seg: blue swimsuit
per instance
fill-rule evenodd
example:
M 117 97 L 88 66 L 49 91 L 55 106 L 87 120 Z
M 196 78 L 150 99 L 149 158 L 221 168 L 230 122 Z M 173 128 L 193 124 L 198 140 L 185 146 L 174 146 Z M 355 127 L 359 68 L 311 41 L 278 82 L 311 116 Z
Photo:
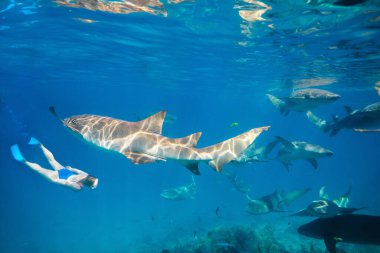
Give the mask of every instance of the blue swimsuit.
M 61 168 L 63 169 L 58 170 L 58 175 L 59 179 L 67 180 L 70 176 L 75 175 L 77 174 L 73 172 L 66 168 Z

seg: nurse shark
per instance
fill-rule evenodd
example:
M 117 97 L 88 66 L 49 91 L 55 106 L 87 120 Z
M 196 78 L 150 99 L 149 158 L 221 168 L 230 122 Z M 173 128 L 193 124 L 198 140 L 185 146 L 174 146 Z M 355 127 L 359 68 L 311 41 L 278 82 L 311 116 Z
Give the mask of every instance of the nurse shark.
M 340 95 L 325 90 L 317 89 L 301 89 L 293 92 L 287 97 L 278 98 L 268 93 L 267 96 L 271 102 L 283 115 L 287 116 L 290 111 L 295 111 L 302 112 L 314 109 L 322 105 L 325 105 L 333 102 L 339 99 Z
M 345 129 L 351 129 L 358 132 L 380 132 L 380 102 L 376 102 L 378 103 L 371 104 L 361 109 L 355 110 L 351 109 L 349 106 L 345 106 L 347 114 L 345 117 L 340 118 L 334 114 L 332 123 L 322 119 L 315 115 L 309 110 L 306 114 L 310 122 L 322 130 L 326 132 L 332 131 L 330 133 L 331 137 L 332 136 L 337 134 L 340 130 Z
M 166 111 L 161 111 L 143 120 L 135 122 L 131 122 L 104 116 L 92 115 L 88 114 L 69 117 L 61 120 L 66 127 L 83 137 L 87 141 L 108 150 L 112 150 L 122 154 L 135 164 L 145 164 L 159 161 L 176 160 L 182 164 L 195 174 L 200 175 L 198 167 L 200 161 L 205 162 L 218 172 L 222 170 L 223 166 L 238 157 L 261 133 L 269 128 L 268 126 L 258 128 L 254 128 L 237 136 L 214 145 L 202 148 L 196 148 L 196 145 L 201 135 L 201 131 L 182 138 L 170 138 L 162 135 L 162 126 L 166 115 Z M 48 109 L 58 117 L 53 106 Z
M 303 196 L 308 192 L 311 191 L 311 188 L 305 188 L 303 189 L 297 190 L 289 192 L 285 192 L 281 190 L 277 189 L 274 193 L 267 195 L 261 197 L 257 199 L 251 199 L 248 194 L 246 196 L 249 201 L 248 206 L 246 210 L 249 213 L 254 215 L 265 214 L 272 212 L 284 212 L 283 210 L 284 208 Z
M 317 159 L 318 158 L 328 157 L 333 155 L 333 152 L 329 150 L 318 145 L 313 144 L 305 142 L 297 141 L 289 141 L 280 136 L 276 136 L 278 142 L 282 143 L 282 147 L 278 151 L 278 155 L 274 159 L 278 160 L 285 166 L 288 171 L 291 164 L 291 161 L 296 160 L 306 160 L 316 169 L 318 168 L 318 164 Z
M 365 244 L 380 245 L 380 216 L 346 214 L 328 218 L 319 218 L 309 223 L 303 225 L 298 228 L 299 233 L 305 236 L 323 240 L 329 253 L 337 253 L 336 246 L 337 242 L 360 244 Z

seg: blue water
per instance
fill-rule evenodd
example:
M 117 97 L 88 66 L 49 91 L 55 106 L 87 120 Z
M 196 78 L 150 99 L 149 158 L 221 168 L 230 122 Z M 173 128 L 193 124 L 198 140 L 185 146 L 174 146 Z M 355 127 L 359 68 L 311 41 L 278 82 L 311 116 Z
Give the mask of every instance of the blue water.
M 342 98 L 332 104 L 318 108 L 315 113 L 327 119 L 332 114 L 345 115 L 343 105 L 360 108 L 380 100 L 374 87 L 380 80 L 380 7 L 376 0 L 350 7 L 340 7 L 327 4 L 307 4 L 303 1 L 264 1 L 271 7 L 260 21 L 245 21 L 238 14 L 238 9 L 258 9 L 243 1 L 196 0 L 175 5 L 165 3 L 167 17 L 144 13 L 116 14 L 60 6 L 50 1 L 0 0 L 0 97 L 1 101 L 0 156 L 1 167 L 0 186 L 0 252 L 158 252 L 179 242 L 193 239 L 195 233 L 200 237 L 216 226 L 242 224 L 256 226 L 270 224 L 282 231 L 288 225 L 290 242 L 296 247 L 307 239 L 296 234 L 297 226 L 312 219 L 285 218 L 281 213 L 253 216 L 245 212 L 247 201 L 243 194 L 235 190 L 225 177 L 204 164 L 200 165 L 201 175 L 195 178 L 199 190 L 194 200 L 168 201 L 159 196 L 161 190 L 191 183 L 191 172 L 173 161 L 136 166 L 119 154 L 105 151 L 88 144 L 71 134 L 47 110 L 53 104 L 62 117 L 83 114 L 97 114 L 133 121 L 166 109 L 174 120 L 164 124 L 163 135 L 171 137 L 180 137 L 199 131 L 204 132 L 197 146 L 202 147 L 219 142 L 255 127 L 270 125 L 271 129 L 256 140 L 258 146 L 266 144 L 276 136 L 318 144 L 334 151 L 334 157 L 319 159 L 319 168 L 315 171 L 306 161 L 295 161 L 289 172 L 277 161 L 234 167 L 228 164 L 225 169 L 235 173 L 252 188 L 251 197 L 258 197 L 271 193 L 276 189 L 292 190 L 312 186 L 312 192 L 288 207 L 288 211 L 297 211 L 316 198 L 320 187 L 324 185 L 331 196 L 339 196 L 351 186 L 350 207 L 367 207 L 362 213 L 380 215 L 379 181 L 380 133 L 360 133 L 344 130 L 332 138 L 310 124 L 303 113 L 291 112 L 286 118 L 269 102 L 265 94 L 287 96 L 296 87 L 317 87 L 340 94 Z M 39 149 L 26 144 L 31 136 L 37 137 L 51 150 L 60 163 L 81 169 L 99 178 L 99 187 L 94 190 L 86 189 L 76 192 L 51 183 L 25 166 L 12 159 L 9 147 L 16 142 L 27 159 L 49 167 Z M 96 20 L 92 23 L 81 22 L 78 18 Z M 219 206 L 219 215 L 214 214 Z M 229 127 L 235 121 L 237 126 Z

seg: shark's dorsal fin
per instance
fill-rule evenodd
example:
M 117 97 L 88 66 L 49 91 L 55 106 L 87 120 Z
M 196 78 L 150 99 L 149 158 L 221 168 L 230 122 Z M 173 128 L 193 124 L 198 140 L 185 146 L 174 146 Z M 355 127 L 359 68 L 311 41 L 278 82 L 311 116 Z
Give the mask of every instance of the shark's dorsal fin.
M 345 105 L 344 107 L 347 113 L 347 114 L 351 114 L 353 111 L 353 109 L 349 106 Z
M 290 149 L 294 149 L 295 147 L 295 145 L 291 142 L 280 136 L 276 136 L 276 137 L 286 148 Z
M 165 161 L 165 159 L 160 158 L 152 156 L 147 154 L 125 151 L 124 153 L 123 151 L 123 155 L 129 159 L 132 163 L 137 164 L 143 164 L 152 163 L 156 161 Z
M 198 141 L 202 133 L 203 132 L 198 132 L 182 138 L 178 138 L 174 139 L 176 143 L 181 144 L 185 146 L 192 147 L 196 147 Z
M 137 122 L 137 124 L 140 124 L 141 130 L 143 130 L 147 132 L 158 134 L 162 134 L 162 126 L 165 118 L 166 112 L 167 111 L 161 111 L 159 112 L 154 114 L 150 116 L 143 120 Z

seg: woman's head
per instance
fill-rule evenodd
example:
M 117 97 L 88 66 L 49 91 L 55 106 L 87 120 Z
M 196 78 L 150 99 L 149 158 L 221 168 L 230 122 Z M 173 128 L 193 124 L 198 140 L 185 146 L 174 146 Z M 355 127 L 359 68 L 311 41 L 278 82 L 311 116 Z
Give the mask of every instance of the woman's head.
M 98 178 L 96 178 L 90 175 L 88 175 L 88 176 L 84 178 L 81 182 L 83 185 L 84 186 L 89 187 L 93 189 L 95 189 L 97 187 L 98 183 Z

